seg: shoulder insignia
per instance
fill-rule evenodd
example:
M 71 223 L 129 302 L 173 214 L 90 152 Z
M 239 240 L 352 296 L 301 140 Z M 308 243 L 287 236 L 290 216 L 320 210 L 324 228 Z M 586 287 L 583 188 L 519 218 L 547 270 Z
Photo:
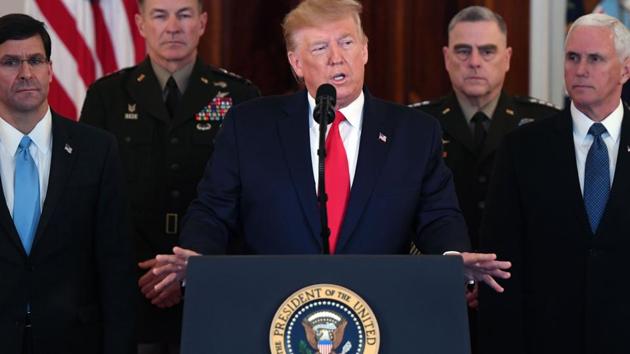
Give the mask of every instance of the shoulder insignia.
M 413 108 L 429 105 L 431 102 L 430 100 L 426 100 L 424 101 L 413 103 L 408 105 L 408 107 Z
M 225 88 L 227 87 L 227 83 L 224 81 L 217 81 L 213 82 L 214 87 Z
M 229 71 L 223 68 L 212 68 L 214 71 L 224 75 L 228 77 L 242 82 L 253 86 L 253 83 L 249 80 L 235 73 Z M 216 82 L 217 83 L 222 83 L 226 85 L 228 84 L 223 81 L 219 81 L 215 82 L 215 86 L 217 86 Z
M 521 118 L 518 123 L 518 126 L 520 126 L 536 121 L 532 118 Z
M 106 74 L 99 78 L 94 81 L 94 83 L 96 83 L 104 81 L 108 81 L 109 79 L 113 79 L 121 75 L 124 75 L 129 73 L 137 67 L 135 66 L 130 66 L 111 73 Z
M 519 102 L 533 104 L 545 106 L 553 108 L 560 110 L 560 108 L 552 103 L 544 100 L 532 97 L 526 96 L 520 97 L 522 96 L 515 96 L 514 99 Z

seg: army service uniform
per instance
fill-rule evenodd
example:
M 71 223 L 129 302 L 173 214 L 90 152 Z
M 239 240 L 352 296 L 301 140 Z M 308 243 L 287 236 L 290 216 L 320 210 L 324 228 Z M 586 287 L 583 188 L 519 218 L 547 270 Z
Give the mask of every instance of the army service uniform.
M 127 68 L 98 80 L 89 88 L 81 114 L 81 122 L 104 128 L 116 136 L 124 166 L 130 203 L 130 208 L 138 262 L 154 258 L 156 254 L 172 253 L 173 246 L 177 244 L 181 220 L 189 204 L 196 195 L 196 188 L 208 160 L 213 150 L 213 141 L 227 111 L 232 106 L 260 95 L 259 90 L 246 80 L 228 72 L 207 66 L 199 58 L 195 63 L 176 111 L 171 119 L 164 102 L 162 90 L 148 58 L 137 66 Z M 160 342 L 167 339 L 179 342 L 181 319 L 181 304 L 169 309 L 159 309 L 148 302 L 138 290 L 140 298 L 139 342 Z M 138 269 L 140 275 L 146 271 Z
M 550 103 L 527 97 L 512 97 L 502 92 L 490 121 L 485 140 L 480 152 L 475 151 L 472 132 L 454 93 L 434 101 L 427 101 L 410 105 L 437 118 L 440 122 L 443 129 L 443 156 L 448 167 L 452 170 L 459 202 L 468 227 L 473 249 L 477 248 L 479 244 L 479 231 L 488 185 L 488 180 L 492 172 L 495 151 L 506 134 L 521 125 L 552 115 L 559 110 Z

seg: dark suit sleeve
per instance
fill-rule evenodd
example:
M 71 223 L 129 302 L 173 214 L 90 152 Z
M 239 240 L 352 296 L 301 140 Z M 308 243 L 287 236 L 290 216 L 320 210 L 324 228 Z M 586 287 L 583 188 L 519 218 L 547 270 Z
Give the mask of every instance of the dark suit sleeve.
M 217 135 L 213 154 L 208 162 L 202 178 L 198 185 L 196 198 L 191 204 L 184 218 L 180 240 L 180 246 L 205 254 L 225 254 L 229 239 L 238 232 L 239 214 L 239 199 L 241 188 L 238 163 L 239 159 L 237 147 L 235 117 L 239 107 L 234 107 L 229 110 L 223 123 L 222 128 Z
M 481 352 L 485 354 L 504 353 L 526 353 L 524 338 L 526 327 L 524 323 L 525 310 L 524 303 L 525 290 L 523 284 L 526 274 L 523 254 L 525 246 L 523 242 L 524 225 L 516 164 L 518 157 L 514 152 L 516 144 L 511 142 L 508 137 L 497 153 L 495 169 L 491 182 L 486 202 L 486 211 L 481 230 L 481 245 L 482 251 L 496 253 L 498 258 L 512 262 L 511 279 L 500 281 L 505 289 L 505 293 L 497 293 L 488 287 L 480 286 L 479 329 Z
M 100 173 L 101 179 L 98 203 L 96 207 L 96 224 L 94 224 L 96 264 L 98 271 L 102 309 L 104 324 L 103 342 L 104 354 L 135 353 L 135 295 L 136 291 L 134 265 L 126 215 L 126 208 L 121 168 L 114 138 L 110 137 L 103 169 Z
M 432 119 L 434 123 L 432 127 L 432 138 L 430 144 L 429 156 L 422 183 L 421 198 L 418 208 L 417 223 L 417 236 L 415 244 L 422 253 L 441 254 L 447 251 L 469 251 L 470 245 L 466 225 L 458 205 L 451 171 L 445 165 L 442 157 L 441 130 L 438 122 Z
M 84 123 L 102 128 L 105 128 L 106 115 L 107 113 L 106 107 L 100 94 L 99 93 L 97 88 L 93 85 L 88 89 L 81 112 L 79 120 Z

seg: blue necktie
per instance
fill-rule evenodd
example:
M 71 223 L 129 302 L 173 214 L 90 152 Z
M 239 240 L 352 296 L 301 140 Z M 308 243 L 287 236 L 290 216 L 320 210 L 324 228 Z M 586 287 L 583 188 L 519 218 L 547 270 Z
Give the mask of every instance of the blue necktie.
M 608 150 L 601 136 L 607 129 L 600 123 L 594 123 L 589 129 L 588 134 L 592 135 L 594 140 L 590 148 L 586 159 L 584 183 L 584 201 L 592 232 L 596 232 L 604 212 L 609 195 L 610 185 L 610 175 Z
M 30 253 L 38 223 L 40 214 L 40 196 L 38 171 L 34 161 L 29 152 L 29 147 L 32 141 L 28 136 L 24 136 L 21 141 L 17 149 L 15 163 L 14 196 L 13 217 L 14 223 L 19 235 L 26 253 Z

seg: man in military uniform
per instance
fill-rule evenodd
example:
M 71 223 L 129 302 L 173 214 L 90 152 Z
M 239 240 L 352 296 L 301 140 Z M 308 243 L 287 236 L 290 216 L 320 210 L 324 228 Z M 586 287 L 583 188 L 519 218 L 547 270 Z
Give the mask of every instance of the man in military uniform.
M 435 116 L 440 122 L 443 130 L 443 156 L 448 167 L 452 170 L 458 199 L 467 224 L 473 250 L 479 247 L 479 232 L 489 180 L 492 173 L 495 151 L 506 134 L 521 125 L 549 116 L 558 111 L 553 105 L 536 99 L 510 96 L 502 90 L 505 76 L 509 69 L 512 50 L 507 44 L 507 26 L 500 15 L 485 7 L 471 6 L 462 10 L 453 17 L 448 26 L 448 46 L 443 48 L 445 66 L 451 81 L 453 92 L 447 96 L 436 100 L 418 103 L 411 106 Z M 470 309 L 470 323 L 473 352 L 476 352 L 476 327 L 477 287 L 469 287 L 466 296 Z
M 453 91 L 450 95 L 433 101 L 427 101 L 411 105 L 439 119 L 443 129 L 443 157 L 453 173 L 459 202 L 466 220 L 473 248 L 478 248 L 480 220 L 483 212 L 488 180 L 492 172 L 494 153 L 504 135 L 519 126 L 550 115 L 558 111 L 553 105 L 536 99 L 509 96 L 502 89 L 506 73 L 509 69 L 512 50 L 507 44 L 507 29 L 503 17 L 484 7 L 472 6 L 464 9 L 454 16 L 448 26 L 449 36 L 448 47 L 443 48 L 445 66 L 451 80 Z
M 127 68 L 99 80 L 89 88 L 81 115 L 81 121 L 103 128 L 113 133 L 118 139 L 131 201 L 130 205 L 140 273 L 144 273 L 139 282 L 143 292 L 150 292 L 157 280 L 150 271 L 156 254 L 169 253 L 178 240 L 180 220 L 189 204 L 196 194 L 196 186 L 202 175 L 206 163 L 213 150 L 213 141 L 227 111 L 234 105 L 259 95 L 259 90 L 246 80 L 228 72 L 207 66 L 197 57 L 197 46 L 206 26 L 207 14 L 203 9 L 202 0 L 140 0 L 140 13 L 136 15 L 136 23 L 147 44 L 148 58 L 137 66 Z M 173 306 L 181 301 L 181 289 L 175 286 L 150 303 L 138 292 L 140 303 L 139 354 L 178 353 L 181 319 L 181 305 Z

